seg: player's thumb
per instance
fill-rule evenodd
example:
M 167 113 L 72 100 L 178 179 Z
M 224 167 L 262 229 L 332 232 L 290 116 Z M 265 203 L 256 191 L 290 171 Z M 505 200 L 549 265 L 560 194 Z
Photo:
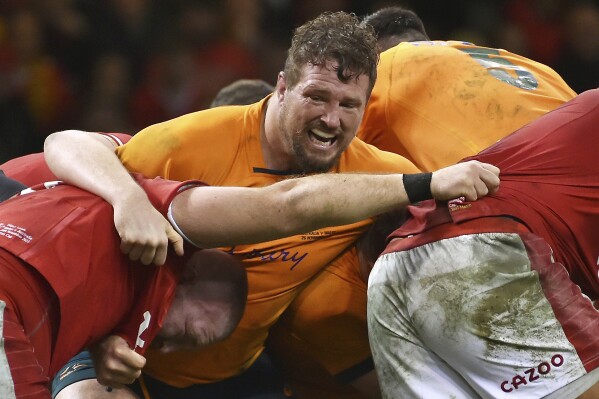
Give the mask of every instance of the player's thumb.
M 177 255 L 182 256 L 184 253 L 184 245 L 183 239 L 180 234 L 177 233 L 172 226 L 169 225 L 166 230 L 166 232 L 168 239 L 169 243 L 171 243 Z

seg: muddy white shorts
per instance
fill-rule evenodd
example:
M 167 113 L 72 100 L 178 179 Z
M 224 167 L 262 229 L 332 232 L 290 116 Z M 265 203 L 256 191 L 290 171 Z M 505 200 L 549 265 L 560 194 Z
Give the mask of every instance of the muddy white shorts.
M 564 267 L 553 261 L 550 247 L 545 241 L 530 233 L 479 233 L 444 239 L 403 251 L 387 253 L 378 260 L 369 279 L 368 296 L 368 322 L 370 343 L 384 398 L 394 398 L 574 398 L 599 380 L 597 369 L 599 354 L 599 314 L 588 299 L 570 279 Z

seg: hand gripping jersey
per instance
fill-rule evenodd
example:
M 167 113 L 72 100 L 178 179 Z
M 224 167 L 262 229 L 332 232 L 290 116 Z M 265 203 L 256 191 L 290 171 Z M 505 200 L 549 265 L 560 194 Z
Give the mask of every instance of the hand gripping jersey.
M 509 136 L 472 158 L 497 165 L 501 170 L 501 184 L 498 192 L 475 202 L 456 200 L 447 203 L 428 201 L 408 209 L 412 217 L 389 237 L 398 239 L 391 242 L 370 275 L 368 308 L 370 336 L 375 359 L 384 390 L 389 397 L 410 396 L 447 397 L 450 389 L 463 388 L 483 397 L 576 397 L 599 379 L 599 341 L 596 334 L 599 318 L 591 302 L 599 298 L 598 258 L 599 254 L 599 165 L 595 151 L 599 143 L 599 89 L 581 95 Z M 404 353 L 415 354 L 409 359 Z
M 596 204 L 599 199 L 599 159 L 596 154 L 599 143 L 597 124 L 599 120 L 599 89 L 583 93 L 557 110 L 512 134 L 472 159 L 497 165 L 501 170 L 501 185 L 497 193 L 471 203 L 451 202 L 449 208 L 452 219 L 457 222 L 488 216 L 508 215 L 520 220 L 534 233 L 546 240 L 554 250 L 556 259 L 565 265 L 573 281 L 593 300 L 599 298 L 598 258 L 599 254 L 599 209 Z M 400 231 L 413 234 L 412 224 L 406 224 Z M 419 216 L 418 220 L 428 220 Z
M 366 221 L 352 225 L 328 228 L 302 235 L 254 245 L 236 246 L 225 250 L 242 256 L 248 273 L 249 287 L 248 303 L 242 321 L 231 337 L 220 343 L 193 353 L 176 353 L 165 355 L 149 351 L 145 370 L 151 375 L 171 385 L 180 386 L 216 381 L 235 375 L 247 368 L 261 352 L 269 329 L 297 294 L 300 287 L 353 243 L 370 222 Z M 148 176 L 162 176 L 169 179 L 182 180 L 193 177 L 212 185 L 253 187 L 269 185 L 288 177 L 286 171 L 267 170 L 262 154 L 260 140 L 260 126 L 267 99 L 249 106 L 221 107 L 202 111 L 149 127 L 134 136 L 130 142 L 116 150 L 128 170 L 142 173 Z M 410 173 L 418 171 L 410 162 L 397 155 L 383 152 L 358 140 L 354 140 L 331 172 L 401 172 Z
M 173 295 L 181 263 L 180 259 L 169 258 L 167 267 L 151 267 L 129 262 L 120 250 L 120 240 L 114 227 L 111 206 L 100 198 L 85 191 L 65 185 L 52 186 L 48 189 L 42 189 L 10 199 L 0 207 L 0 247 L 29 264 L 41 274 L 54 291 L 60 302 L 60 321 L 50 369 L 50 376 L 83 348 L 117 329 L 133 348 L 142 354 L 160 327 Z M 161 179 L 150 180 L 136 177 L 157 209 L 165 214 L 173 198 L 182 188 L 184 183 L 166 181 Z
M 592 301 L 599 298 L 599 271 L 598 267 L 599 249 L 599 159 L 596 154 L 599 143 L 597 128 L 599 121 L 599 89 L 585 92 L 551 113 L 514 133 L 471 159 L 492 163 L 501 169 L 501 184 L 498 192 L 475 202 L 451 201 L 448 206 L 450 218 L 442 216 L 445 212 L 436 209 L 432 200 L 424 207 L 409 207 L 412 218 L 390 237 L 405 237 L 423 232 L 436 225 L 446 222 L 457 223 L 489 216 L 510 216 L 522 222 L 535 234 L 543 238 L 552 248 L 555 259 L 566 267 L 571 278 Z M 422 244 L 421 238 L 415 236 L 404 240 Z
M 409 159 L 422 170 L 431 171 L 456 163 L 461 159 L 475 154 L 524 125 L 573 98 L 575 94 L 557 73 L 547 66 L 506 51 L 476 46 L 468 43 L 452 41 L 402 43 L 382 53 L 378 69 L 378 76 L 358 134 L 359 138 L 381 149 L 402 155 Z

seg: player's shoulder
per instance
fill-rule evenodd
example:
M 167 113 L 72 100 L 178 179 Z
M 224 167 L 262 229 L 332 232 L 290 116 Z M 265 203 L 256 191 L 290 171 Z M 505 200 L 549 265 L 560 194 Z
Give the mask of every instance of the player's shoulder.
M 390 53 L 397 52 L 401 53 L 414 52 L 418 53 L 423 52 L 429 52 L 434 50 L 445 51 L 453 51 L 465 47 L 474 46 L 472 43 L 460 41 L 451 41 L 431 40 L 429 41 L 422 41 L 402 42 L 390 49 L 382 53 L 381 56 Z
M 195 148 L 230 143 L 240 141 L 245 134 L 250 134 L 259 128 L 260 119 L 259 112 L 255 112 L 255 107 L 251 106 L 225 106 L 202 110 L 147 127 L 134 136 L 128 146 L 148 145 L 152 147 L 181 148 L 191 147 Z
M 403 42 L 381 54 L 378 69 L 383 78 L 393 70 L 397 70 L 396 73 L 409 74 L 419 74 L 424 73 L 428 74 L 427 68 L 434 67 L 436 72 L 443 72 L 452 68 L 438 68 L 439 58 L 443 58 L 443 62 L 448 62 L 444 66 L 450 67 L 453 62 L 463 62 L 462 60 L 468 58 L 468 47 L 470 43 L 451 41 L 417 41 L 415 42 Z
M 190 132 L 207 129 L 213 129 L 216 127 L 224 127 L 238 124 L 243 121 L 249 106 L 225 106 L 202 110 L 181 116 L 177 118 L 166 121 L 157 125 L 163 128 L 184 132 Z

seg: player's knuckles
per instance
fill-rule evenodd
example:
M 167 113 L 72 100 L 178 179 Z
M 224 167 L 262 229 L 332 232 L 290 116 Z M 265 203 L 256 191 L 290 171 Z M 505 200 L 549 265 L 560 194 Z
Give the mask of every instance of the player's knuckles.
M 137 246 L 145 248 L 156 248 L 160 246 L 163 242 L 167 240 L 163 232 L 148 232 L 142 236 L 140 235 L 137 239 L 135 243 Z
M 113 387 L 118 387 L 115 385 L 125 385 L 133 383 L 138 376 L 137 372 L 125 371 L 120 372 L 112 374 L 112 375 L 108 380 Z
M 153 237 L 145 244 L 153 248 L 157 248 L 164 247 L 168 245 L 168 238 L 164 232 L 161 232 L 159 236 L 157 237 Z
M 162 254 L 157 254 L 154 258 L 152 263 L 153 263 L 157 266 L 163 266 L 166 261 L 166 253 Z
M 482 168 L 479 163 L 472 162 L 470 162 L 466 164 L 466 170 L 469 176 L 479 176 L 481 172 Z
M 104 378 L 109 378 L 107 377 L 112 376 L 122 370 L 122 362 L 113 357 L 110 357 L 106 359 L 105 358 L 103 370 L 104 368 Z
M 120 361 L 123 359 L 126 359 L 131 355 L 132 351 L 129 347 L 122 345 L 118 345 L 120 346 L 113 346 L 111 354 L 113 359 Z
M 129 254 L 129 259 L 132 261 L 139 261 L 140 257 L 140 255 L 139 253 L 135 254 L 131 252 Z
M 478 196 L 479 198 L 488 195 L 489 191 L 489 190 L 486 186 L 481 187 L 480 191 L 478 192 Z
M 134 245 L 129 252 L 129 258 L 132 260 L 139 260 L 143 252 L 144 248 L 145 247 L 138 245 Z
M 145 265 L 148 265 L 152 263 L 155 257 L 155 251 L 152 249 L 147 249 L 142 255 L 140 258 L 141 263 Z
M 153 258 L 148 260 L 147 258 L 143 258 L 143 256 L 140 260 L 140 264 L 141 263 L 146 266 L 147 266 L 153 263 Z
M 137 378 L 139 378 L 139 376 L 135 377 L 129 376 L 129 377 L 123 380 L 123 384 L 124 384 L 121 388 L 125 386 L 125 385 L 129 385 L 134 383 Z

